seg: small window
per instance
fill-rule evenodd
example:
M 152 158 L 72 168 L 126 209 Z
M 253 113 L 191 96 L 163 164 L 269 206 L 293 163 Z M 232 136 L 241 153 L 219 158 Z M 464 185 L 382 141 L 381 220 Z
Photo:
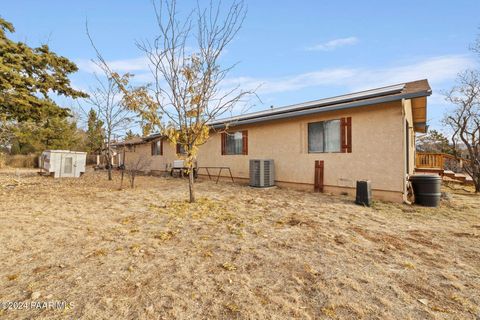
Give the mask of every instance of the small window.
M 158 141 L 153 141 L 151 145 L 151 155 L 154 156 L 161 155 L 163 154 L 162 145 L 162 140 L 156 140 Z
M 186 155 L 187 153 L 183 144 L 181 144 L 177 143 L 176 148 L 176 153 L 182 155 Z
M 334 152 L 341 152 L 341 137 L 340 120 L 330 120 L 326 121 L 311 123 L 308 124 L 308 152 L 311 153 Z
M 222 133 L 222 155 L 244 155 L 248 154 L 247 147 L 248 149 L 247 131 L 236 131 L 238 132 Z

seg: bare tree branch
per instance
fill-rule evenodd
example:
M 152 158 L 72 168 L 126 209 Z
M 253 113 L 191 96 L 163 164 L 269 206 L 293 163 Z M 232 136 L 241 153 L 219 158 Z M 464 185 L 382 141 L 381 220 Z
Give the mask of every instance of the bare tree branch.
M 476 70 L 468 70 L 458 75 L 457 85 L 446 93 L 446 100 L 456 106 L 455 109 L 444 118 L 444 123 L 452 129 L 452 143 L 455 151 L 454 152 L 457 159 L 467 157 L 469 161 L 463 161 L 464 166 L 463 168 L 467 174 L 471 176 L 474 183 L 476 192 L 480 192 L 480 73 Z

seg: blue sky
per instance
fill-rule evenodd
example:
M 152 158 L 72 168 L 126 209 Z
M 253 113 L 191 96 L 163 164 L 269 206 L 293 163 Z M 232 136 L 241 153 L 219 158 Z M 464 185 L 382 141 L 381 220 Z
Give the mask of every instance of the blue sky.
M 302 102 L 385 85 L 425 78 L 429 79 L 434 93 L 429 100 L 428 116 L 431 127 L 441 128 L 441 118 L 448 107 L 440 93 L 453 85 L 456 74 L 463 69 L 476 67 L 478 59 L 467 49 L 479 32 L 480 20 L 478 15 L 480 4 L 479 0 L 369 1 L 295 1 L 247 0 L 248 13 L 242 29 L 223 57 L 224 63 L 241 62 L 230 75 L 229 81 L 242 84 L 246 89 L 262 84 L 258 92 L 263 104 L 257 102 L 250 111 Z M 107 60 L 120 71 L 128 71 L 137 75 L 138 81 L 149 78 L 145 59 L 135 45 L 135 40 L 150 39 L 156 34 L 154 15 L 150 0 L 124 1 L 48 1 L 19 1 L 2 2 L 1 16 L 14 24 L 16 31 L 13 37 L 34 46 L 47 42 L 54 51 L 76 62 L 81 70 L 71 78 L 74 86 L 87 90 L 94 82 L 90 60 L 94 55 L 85 32 L 85 21 L 88 17 L 90 30 L 97 45 Z M 196 1 L 181 1 L 181 11 L 195 6 Z

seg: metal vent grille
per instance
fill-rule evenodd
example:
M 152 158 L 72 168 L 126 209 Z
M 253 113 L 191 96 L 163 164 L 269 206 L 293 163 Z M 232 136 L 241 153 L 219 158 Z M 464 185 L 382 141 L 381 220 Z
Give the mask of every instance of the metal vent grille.
M 274 169 L 274 160 L 265 160 L 251 159 L 250 162 L 249 172 L 250 174 L 250 186 L 257 187 L 270 187 L 275 185 L 274 178 L 275 178 Z

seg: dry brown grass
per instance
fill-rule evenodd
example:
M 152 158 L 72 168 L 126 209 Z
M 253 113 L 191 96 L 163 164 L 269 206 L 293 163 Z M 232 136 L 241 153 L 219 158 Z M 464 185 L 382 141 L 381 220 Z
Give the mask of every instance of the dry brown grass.
M 74 307 L 66 310 L 0 310 L 1 318 L 12 319 L 22 318 L 147 319 L 288 319 L 474 319 L 480 313 L 480 198 L 467 193 L 455 194 L 438 209 L 432 209 L 378 202 L 371 208 L 356 206 L 347 198 L 278 189 L 260 190 L 228 183 L 202 181 L 197 184 L 199 201 L 192 205 L 185 202 L 187 189 L 185 180 L 148 177 L 139 177 L 136 189 L 118 190 L 118 177 L 112 182 L 106 181 L 105 174 L 89 173 L 81 178 L 56 180 L 37 176 L 31 170 L 0 171 L 0 244 L 0 301 L 61 300 L 72 302 Z
M 33 168 L 38 167 L 38 155 L 34 154 L 24 155 L 11 155 L 0 153 L 0 169 L 9 167 L 12 168 Z

